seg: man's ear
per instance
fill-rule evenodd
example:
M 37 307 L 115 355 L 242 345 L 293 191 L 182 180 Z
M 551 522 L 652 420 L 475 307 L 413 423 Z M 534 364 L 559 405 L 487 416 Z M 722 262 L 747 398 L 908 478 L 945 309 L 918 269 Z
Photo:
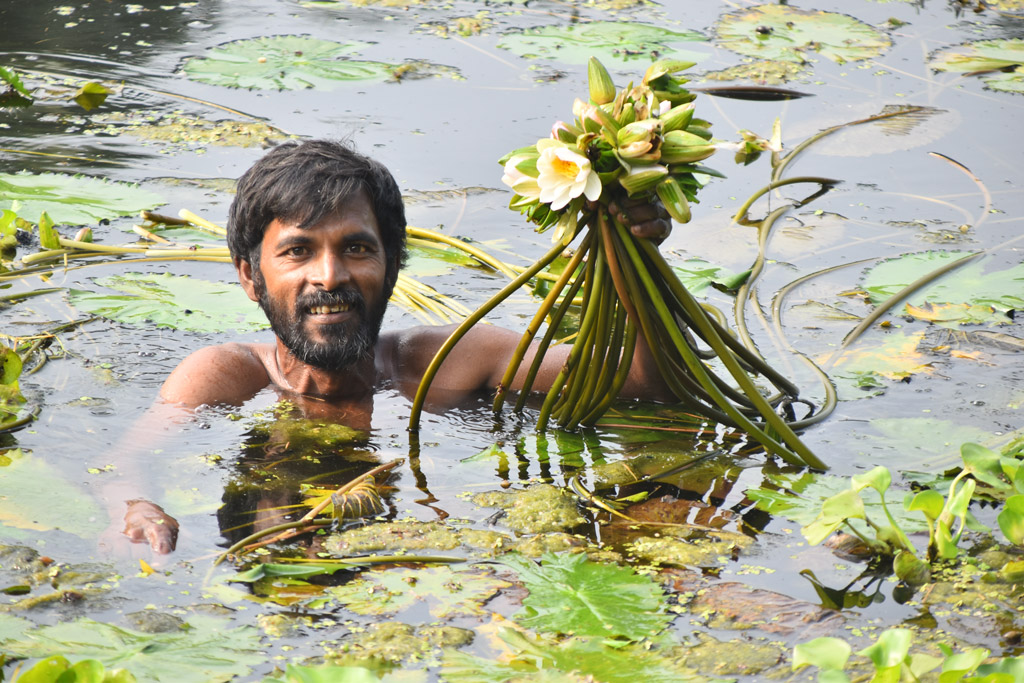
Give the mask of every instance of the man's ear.
M 251 263 L 247 260 L 234 256 L 233 260 L 238 276 L 241 285 L 248 298 L 255 302 L 259 302 L 259 296 L 252 276 L 253 272 Z

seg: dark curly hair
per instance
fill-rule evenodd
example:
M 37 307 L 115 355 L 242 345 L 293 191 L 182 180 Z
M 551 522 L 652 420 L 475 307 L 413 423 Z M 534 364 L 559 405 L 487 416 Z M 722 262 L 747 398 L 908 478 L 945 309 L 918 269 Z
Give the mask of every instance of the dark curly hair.
M 387 261 L 387 282 L 393 287 L 398 270 L 406 259 L 406 222 L 401 193 L 391 173 L 382 164 L 353 150 L 345 144 L 329 140 L 310 140 L 301 142 L 288 141 L 274 148 L 252 166 L 238 181 L 236 194 L 229 211 L 227 241 L 232 257 L 248 261 L 258 272 L 263 235 L 268 225 L 275 219 L 297 224 L 304 229 L 315 225 L 331 214 L 339 212 L 352 197 L 363 191 L 370 200 L 378 225 Z

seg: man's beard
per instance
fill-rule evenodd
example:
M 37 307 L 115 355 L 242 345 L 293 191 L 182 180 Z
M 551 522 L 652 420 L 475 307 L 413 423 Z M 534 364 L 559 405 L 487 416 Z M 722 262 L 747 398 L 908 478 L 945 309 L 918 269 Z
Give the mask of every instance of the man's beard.
M 285 306 L 275 305 L 270 298 L 260 275 L 255 283 L 259 297 L 259 304 L 267 317 L 273 331 L 293 356 L 300 361 L 311 366 L 330 371 L 344 370 L 371 356 L 377 341 L 387 301 L 384 297 L 372 310 L 367 310 L 366 301 L 356 288 L 342 288 L 330 291 L 317 290 L 313 293 L 299 296 L 292 315 Z M 350 322 L 319 326 L 320 334 L 327 340 L 323 342 L 312 341 L 303 327 L 303 322 L 311 307 L 347 305 L 356 318 L 355 330 Z

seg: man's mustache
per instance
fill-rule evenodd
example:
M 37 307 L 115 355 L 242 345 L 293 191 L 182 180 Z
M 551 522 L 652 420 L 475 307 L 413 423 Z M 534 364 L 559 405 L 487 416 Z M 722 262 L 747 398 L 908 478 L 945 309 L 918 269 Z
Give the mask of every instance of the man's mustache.
M 317 290 L 311 293 L 300 295 L 297 301 L 298 311 L 303 315 L 308 315 L 311 308 L 319 306 L 347 306 L 361 315 L 365 313 L 366 307 L 365 300 L 358 289 L 345 287 L 333 290 Z

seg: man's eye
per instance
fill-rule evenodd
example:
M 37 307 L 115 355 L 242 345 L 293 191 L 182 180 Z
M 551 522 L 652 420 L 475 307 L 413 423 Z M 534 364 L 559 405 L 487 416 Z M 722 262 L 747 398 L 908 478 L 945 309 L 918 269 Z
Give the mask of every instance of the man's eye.
M 365 253 L 371 250 L 367 245 L 363 244 L 354 244 L 349 247 L 348 250 L 351 253 Z
M 286 253 L 291 256 L 301 256 L 307 254 L 307 249 L 304 247 L 290 247 Z

